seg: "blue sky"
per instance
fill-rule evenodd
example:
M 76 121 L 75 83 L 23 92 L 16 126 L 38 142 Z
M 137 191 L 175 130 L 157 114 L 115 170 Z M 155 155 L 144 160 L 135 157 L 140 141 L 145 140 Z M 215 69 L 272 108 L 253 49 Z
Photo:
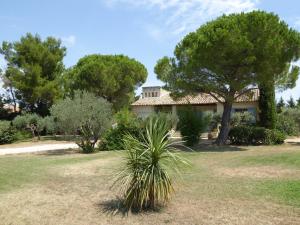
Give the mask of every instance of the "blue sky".
M 294 0 L 177 0 L 60 0 L 45 1 L 31 0 L 21 1 L 13 0 L 1 0 L 0 25 L 1 23 L 0 41 L 16 41 L 27 32 L 38 33 L 41 37 L 54 36 L 61 39 L 67 48 L 67 55 L 65 59 L 66 66 L 72 66 L 84 55 L 96 53 L 105 54 L 124 54 L 137 59 L 147 67 L 149 75 L 147 81 L 144 85 L 162 85 L 153 72 L 153 68 L 157 60 L 163 56 L 171 56 L 175 46 L 187 33 L 194 30 L 205 22 L 223 14 L 260 9 L 276 13 L 291 26 L 300 31 L 300 0 Z M 296 88 L 278 94 L 286 99 L 293 95 L 295 99 L 300 97 L 300 79 Z M 0 57 L 0 67 L 5 68 L 5 61 Z

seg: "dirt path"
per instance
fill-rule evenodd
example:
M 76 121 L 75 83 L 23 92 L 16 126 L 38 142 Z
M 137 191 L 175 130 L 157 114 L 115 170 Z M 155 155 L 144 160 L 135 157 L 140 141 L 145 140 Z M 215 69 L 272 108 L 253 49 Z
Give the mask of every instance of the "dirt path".
M 0 147 L 0 155 L 16 154 L 23 153 L 31 153 L 38 152 L 47 151 L 64 150 L 72 148 L 72 149 L 76 148 L 77 150 L 78 146 L 74 143 L 70 142 L 66 142 L 64 143 L 60 143 L 42 144 L 36 144 L 31 146 L 21 147 L 14 146 L 12 147 L 7 146 L 3 147 Z
M 284 141 L 287 143 L 300 143 L 300 137 L 297 137 L 293 138 L 289 138 Z

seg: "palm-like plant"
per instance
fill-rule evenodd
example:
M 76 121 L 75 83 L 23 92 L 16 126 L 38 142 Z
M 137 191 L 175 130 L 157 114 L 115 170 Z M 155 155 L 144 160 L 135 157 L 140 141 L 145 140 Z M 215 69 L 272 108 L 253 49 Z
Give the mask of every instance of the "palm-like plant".
M 179 156 L 175 151 L 174 143 L 168 138 L 170 126 L 169 122 L 161 117 L 153 116 L 147 122 L 145 134 L 142 135 L 142 140 L 127 134 L 124 138 L 124 145 L 127 152 L 125 167 L 118 175 L 115 184 L 119 184 L 121 191 L 124 196 L 124 205 L 128 211 L 132 209 L 139 210 L 146 208 L 154 209 L 157 205 L 166 203 L 170 198 L 172 192 L 174 191 L 172 179 L 169 173 L 172 170 L 176 172 L 179 172 L 180 165 L 186 165 L 189 163 Z

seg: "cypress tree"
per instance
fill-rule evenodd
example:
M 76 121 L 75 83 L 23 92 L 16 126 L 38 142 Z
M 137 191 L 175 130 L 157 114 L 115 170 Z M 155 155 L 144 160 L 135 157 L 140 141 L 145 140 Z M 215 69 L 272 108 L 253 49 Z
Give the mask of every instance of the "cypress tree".
M 260 84 L 259 88 L 260 92 L 259 104 L 260 112 L 260 126 L 270 129 L 274 129 L 276 124 L 276 112 L 275 93 L 275 86 L 270 84 Z

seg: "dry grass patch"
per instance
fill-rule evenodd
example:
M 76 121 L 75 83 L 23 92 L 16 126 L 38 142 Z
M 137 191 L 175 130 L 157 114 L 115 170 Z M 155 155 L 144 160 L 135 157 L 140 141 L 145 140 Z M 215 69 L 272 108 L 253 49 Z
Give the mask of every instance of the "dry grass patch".
M 226 175 L 224 176 L 234 177 L 238 177 L 259 178 L 277 178 L 284 179 L 289 178 L 300 179 L 300 170 L 297 170 L 282 168 L 278 166 L 254 166 L 250 167 L 245 167 L 231 168 L 221 167 L 216 169 L 215 172 L 221 176 Z
M 169 205 L 158 212 L 149 212 L 125 215 L 121 213 L 113 213 L 119 207 L 115 190 L 111 190 L 112 179 L 121 162 L 121 157 L 123 153 L 105 152 L 89 155 L 76 154 L 60 155 L 24 155 L 0 157 L 0 174 L 3 182 L 8 183 L 2 191 L 0 187 L 0 225 L 10 225 L 37 224 L 41 225 L 64 224 L 80 225 L 95 224 L 134 225 L 140 224 L 226 224 L 241 225 L 252 224 L 260 225 L 277 224 L 300 224 L 300 205 L 296 205 L 300 200 L 297 190 L 300 185 L 300 180 L 297 167 L 290 167 L 285 164 L 279 166 L 273 165 L 236 165 L 243 157 L 254 156 L 279 155 L 277 149 L 250 148 L 246 151 L 222 152 L 204 152 L 182 153 L 193 162 L 193 167 L 183 174 L 183 184 L 176 186 L 177 191 Z M 298 148 L 288 145 L 281 148 L 280 153 L 299 152 Z M 22 177 L 30 177 L 22 180 Z

